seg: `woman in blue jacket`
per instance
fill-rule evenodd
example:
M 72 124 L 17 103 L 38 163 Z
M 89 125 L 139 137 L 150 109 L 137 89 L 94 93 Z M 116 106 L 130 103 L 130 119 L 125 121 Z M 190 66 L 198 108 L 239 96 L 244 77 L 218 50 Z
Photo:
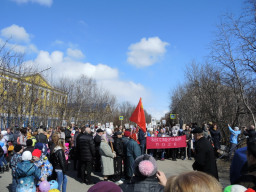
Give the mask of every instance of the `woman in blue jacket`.
M 231 134 L 230 137 L 230 141 L 231 145 L 230 146 L 230 151 L 229 153 L 230 157 L 229 155 L 230 159 L 231 159 L 233 152 L 237 149 L 238 139 L 237 141 L 238 136 L 241 132 L 238 127 L 235 127 L 234 130 L 231 128 L 229 124 L 228 123 L 228 127 Z

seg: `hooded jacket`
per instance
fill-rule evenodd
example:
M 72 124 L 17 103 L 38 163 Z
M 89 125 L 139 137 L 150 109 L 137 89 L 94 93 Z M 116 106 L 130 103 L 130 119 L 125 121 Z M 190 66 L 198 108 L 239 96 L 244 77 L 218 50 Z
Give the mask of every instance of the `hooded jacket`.
M 34 192 L 36 191 L 36 187 L 34 181 L 34 179 L 39 180 L 40 175 L 41 173 L 41 169 L 36 167 L 34 164 L 29 161 L 23 161 L 18 163 L 15 176 L 18 181 L 17 189 L 16 192 L 25 192 L 23 191 L 30 192 Z

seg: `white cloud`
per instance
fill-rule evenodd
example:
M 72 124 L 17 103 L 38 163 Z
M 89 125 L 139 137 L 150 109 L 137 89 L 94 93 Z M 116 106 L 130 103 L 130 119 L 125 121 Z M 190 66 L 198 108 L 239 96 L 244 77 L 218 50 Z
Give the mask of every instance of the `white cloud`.
M 150 93 L 142 84 L 131 82 L 133 81 L 123 81 L 116 79 L 110 79 L 112 80 L 101 81 L 101 84 L 106 88 L 114 95 L 116 96 L 119 101 L 128 101 L 133 104 L 136 105 L 137 105 L 138 102 L 140 97 L 143 98 L 144 101 L 148 101 L 151 94 Z
M 27 65 L 37 67 L 38 70 L 42 70 L 51 67 L 52 76 L 55 80 L 62 77 L 67 77 L 75 79 L 80 77 L 82 75 L 86 75 L 93 78 L 98 82 L 100 86 L 108 90 L 112 94 L 116 96 L 119 101 L 128 101 L 136 105 L 140 97 L 144 99 L 149 98 L 150 92 L 141 84 L 130 81 L 123 81 L 119 79 L 119 73 L 118 69 L 116 69 L 104 64 L 100 64 L 94 65 L 90 63 L 80 62 L 74 60 L 70 57 L 65 55 L 62 51 L 55 51 L 51 53 L 44 51 L 40 51 L 38 55 L 35 60 L 28 61 L 24 64 Z
M 30 65 L 32 63 L 40 69 L 44 69 L 50 67 L 51 67 L 55 78 L 64 77 L 74 78 L 78 78 L 81 75 L 86 75 L 93 78 L 97 80 L 105 80 L 118 78 L 118 70 L 103 64 L 94 65 L 90 63 L 79 62 L 74 60 L 70 57 L 65 57 L 63 52 L 59 51 L 55 51 L 50 54 L 49 52 L 45 51 L 40 51 L 36 59 L 32 61 L 29 61 Z
M 70 57 L 79 59 L 84 58 L 84 55 L 81 50 L 77 49 L 73 49 L 69 48 L 67 50 L 67 55 Z
M 29 35 L 24 28 L 14 24 L 1 30 L 1 36 L 2 36 L 9 39 L 10 37 L 10 40 L 19 41 L 28 42 L 30 41 L 30 37 Z
M 51 44 L 54 45 L 64 45 L 64 42 L 60 40 L 56 40 Z
M 152 37 L 147 39 L 146 38 L 142 38 L 140 42 L 133 44 L 130 45 L 128 49 L 129 49 L 128 55 L 127 62 L 139 68 L 149 66 L 159 61 L 159 59 L 163 56 L 166 51 L 166 46 L 170 44 L 166 42 L 164 42 L 158 37 Z
M 32 2 L 33 3 L 38 3 L 38 4 L 50 7 L 52 5 L 53 1 L 54 0 L 11 0 L 19 4 Z

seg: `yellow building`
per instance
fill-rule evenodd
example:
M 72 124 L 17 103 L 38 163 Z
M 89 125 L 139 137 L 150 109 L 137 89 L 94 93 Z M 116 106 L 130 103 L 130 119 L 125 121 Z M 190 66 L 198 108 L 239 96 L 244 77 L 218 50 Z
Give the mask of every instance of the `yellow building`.
M 26 126 L 39 127 L 40 125 L 49 126 L 47 127 L 59 125 L 64 116 L 66 107 L 67 99 L 67 94 L 64 92 L 55 88 L 48 83 L 39 73 L 28 75 L 24 75 L 13 72 L 0 69 L 0 107 L 1 125 L 1 129 L 16 125 L 21 126 Z

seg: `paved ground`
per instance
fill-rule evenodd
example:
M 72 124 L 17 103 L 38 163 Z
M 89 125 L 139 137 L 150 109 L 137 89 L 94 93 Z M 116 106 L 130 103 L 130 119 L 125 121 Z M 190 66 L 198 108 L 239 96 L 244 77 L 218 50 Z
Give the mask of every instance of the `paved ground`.
M 176 161 L 166 160 L 164 161 L 157 161 L 158 166 L 159 170 L 161 170 L 165 173 L 167 177 L 174 175 L 176 175 L 180 173 L 192 170 L 192 166 L 193 160 L 178 160 Z M 68 177 L 67 192 L 85 192 L 92 186 L 87 186 L 86 184 L 82 184 L 76 177 L 76 173 L 75 171 L 71 171 L 71 165 L 70 167 L 70 171 L 68 171 Z M 11 171 L 7 172 L 3 173 L 5 174 L 0 174 L 0 192 L 9 192 L 11 187 L 12 178 L 11 177 Z M 218 166 L 220 179 L 220 181 L 224 187 L 225 186 L 229 184 L 228 177 L 228 165 L 218 162 Z M 102 178 L 100 174 L 98 175 L 93 175 L 94 181 L 96 182 L 102 180 Z

